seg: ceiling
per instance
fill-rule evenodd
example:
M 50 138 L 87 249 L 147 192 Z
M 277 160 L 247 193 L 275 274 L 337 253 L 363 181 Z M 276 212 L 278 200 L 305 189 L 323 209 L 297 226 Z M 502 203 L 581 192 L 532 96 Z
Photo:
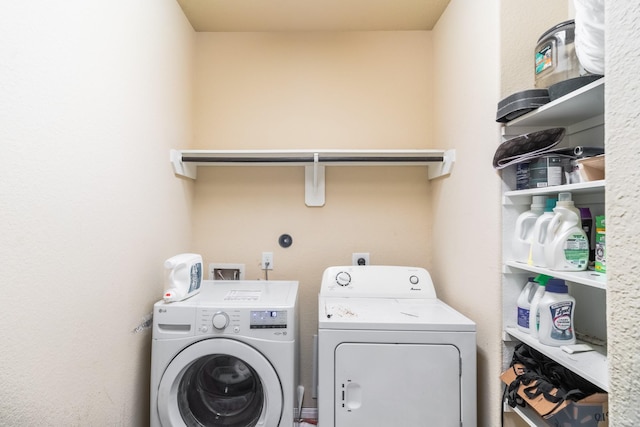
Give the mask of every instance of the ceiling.
M 451 0 L 177 0 L 194 29 L 199 32 L 234 31 L 252 32 L 265 31 L 386 31 L 431 30 Z

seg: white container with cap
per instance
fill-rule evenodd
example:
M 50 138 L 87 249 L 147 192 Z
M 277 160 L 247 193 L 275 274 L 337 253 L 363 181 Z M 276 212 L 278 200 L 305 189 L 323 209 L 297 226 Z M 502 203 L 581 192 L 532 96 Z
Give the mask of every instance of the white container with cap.
M 572 200 L 571 193 L 564 192 L 558 194 L 558 201 L 554 210 L 555 215 L 551 220 L 547 228 L 547 237 L 545 243 L 545 253 L 546 267 L 552 270 L 569 271 L 582 271 L 587 268 L 589 256 L 589 241 L 582 227 L 580 212 L 575 206 Z
M 546 235 L 548 224 L 555 215 L 554 210 L 556 203 L 556 198 L 547 198 L 544 213 L 537 219 L 533 229 L 531 246 L 529 259 L 528 260 L 528 264 L 540 267 L 546 267 L 545 250 Z
M 539 323 L 539 310 L 538 312 L 539 303 L 543 296 L 544 296 L 546 284 L 550 278 L 549 276 L 539 275 L 534 280 L 538 285 L 534 291 L 531 299 L 530 308 L 529 328 L 531 336 L 536 338 L 538 337 Z
M 543 213 L 545 208 L 546 196 L 533 196 L 530 210 L 527 211 L 519 215 L 516 221 L 512 248 L 513 252 L 513 259 L 518 262 L 528 263 L 530 247 L 533 235 L 533 229 L 537 220 Z
M 174 256 L 166 260 L 164 264 L 165 269 L 168 270 L 168 276 L 163 297 L 165 302 L 174 302 L 183 300 L 199 293 L 202 281 L 202 258 L 200 254 L 186 253 L 182 253 Z
M 538 338 L 541 344 L 558 347 L 565 345 L 570 345 L 575 344 L 576 340 L 574 326 L 575 299 L 568 294 L 568 288 L 564 281 L 560 279 L 552 279 L 547 283 L 545 294 L 540 301 L 538 308 L 540 319 Z
M 530 333 L 530 311 L 531 299 L 537 287 L 537 283 L 535 282 L 533 277 L 530 277 L 520 294 L 517 300 L 517 312 L 516 325 L 519 330 L 526 333 Z

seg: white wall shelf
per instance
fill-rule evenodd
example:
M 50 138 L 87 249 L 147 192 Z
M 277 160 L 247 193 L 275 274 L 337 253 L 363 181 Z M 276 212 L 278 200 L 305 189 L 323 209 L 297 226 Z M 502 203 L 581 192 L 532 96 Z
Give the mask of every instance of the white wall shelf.
M 603 77 L 568 94 L 544 105 L 530 112 L 507 123 L 504 128 L 505 134 L 513 134 L 512 129 L 517 128 L 517 133 L 521 133 L 524 127 L 534 129 L 539 128 L 562 127 L 570 128 L 569 133 L 580 129 L 604 124 L 604 96 L 605 78 Z
M 555 271 L 514 261 L 511 245 L 515 224 L 519 215 L 529 209 L 533 195 L 555 196 L 558 192 L 570 192 L 577 207 L 589 207 L 593 217 L 604 214 L 606 186 L 605 180 L 525 190 L 514 190 L 516 183 L 515 166 L 501 170 L 503 183 L 502 218 L 503 265 L 502 270 L 503 338 L 505 342 L 518 341 L 528 345 L 604 390 L 608 392 L 609 382 L 606 346 L 599 346 L 589 343 L 596 351 L 569 354 L 556 347 L 543 345 L 535 338 L 518 330 L 515 325 L 516 301 L 528 277 L 542 274 L 565 280 L 577 302 L 575 329 L 585 335 L 606 344 L 606 302 L 607 274 L 593 271 L 571 272 Z M 583 146 L 603 147 L 604 142 L 604 77 L 503 125 L 503 134 L 505 138 L 551 127 L 564 127 L 567 132 L 559 147 Z M 508 408 L 515 412 L 530 426 L 545 426 L 549 424 L 528 408 Z M 505 353 L 505 360 L 510 360 L 510 354 Z M 513 346 L 505 346 L 505 352 L 510 350 Z
M 599 181 L 594 181 L 572 184 L 522 190 L 506 191 L 503 194 L 503 205 L 519 205 L 531 203 L 531 196 L 538 195 L 552 195 L 561 192 L 570 192 L 574 195 L 587 195 L 591 194 L 604 193 L 605 185 L 605 180 L 597 180 Z
M 422 149 L 408 150 L 170 150 L 170 158 L 175 174 L 193 179 L 197 178 L 197 167 L 202 166 L 305 166 L 305 203 L 309 206 L 323 206 L 325 199 L 325 166 L 428 166 L 428 179 L 449 175 L 455 161 L 455 150 Z
M 589 343 L 590 346 L 594 348 L 594 351 L 570 354 L 563 351 L 558 347 L 554 347 L 540 344 L 538 340 L 514 327 L 507 327 L 505 332 L 522 342 L 532 347 L 599 387 L 606 391 L 608 390 L 608 367 L 605 347 L 596 345 Z M 576 343 L 582 343 L 579 339 Z
M 518 406 L 511 408 L 505 401 L 503 404 L 505 412 L 513 412 L 517 413 L 528 426 L 533 427 L 549 427 L 549 424 L 541 417 L 529 406 L 522 407 Z
M 590 270 L 575 272 L 568 272 L 553 270 L 532 266 L 512 260 L 508 260 L 504 262 L 507 269 L 505 269 L 505 273 L 511 272 L 508 270 L 513 268 L 537 274 L 541 274 L 583 285 L 606 290 L 606 274 Z

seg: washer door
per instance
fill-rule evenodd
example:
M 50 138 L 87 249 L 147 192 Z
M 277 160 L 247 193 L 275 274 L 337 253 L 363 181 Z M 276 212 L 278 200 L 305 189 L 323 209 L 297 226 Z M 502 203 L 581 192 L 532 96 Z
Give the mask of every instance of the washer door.
M 263 355 L 252 347 L 241 342 L 224 338 L 216 338 L 198 342 L 182 350 L 171 362 L 164 373 L 159 386 L 157 404 L 161 425 L 167 427 L 187 426 L 192 427 L 233 427 L 278 426 L 282 415 L 283 405 L 283 394 L 281 384 L 273 367 Z

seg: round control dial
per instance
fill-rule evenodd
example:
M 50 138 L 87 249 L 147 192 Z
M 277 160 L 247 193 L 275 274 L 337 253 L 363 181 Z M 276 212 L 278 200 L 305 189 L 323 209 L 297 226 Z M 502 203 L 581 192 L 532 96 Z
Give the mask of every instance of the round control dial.
M 419 279 L 418 276 L 412 275 L 409 279 L 411 284 L 415 285 L 419 283 Z
M 218 330 L 222 330 L 226 328 L 227 327 L 229 323 L 229 319 L 228 315 L 224 312 L 219 311 L 214 314 L 212 320 L 213 327 Z
M 349 273 L 342 271 L 344 272 L 339 272 L 336 276 L 336 283 L 341 286 L 345 286 L 349 285 L 351 281 L 351 277 Z

